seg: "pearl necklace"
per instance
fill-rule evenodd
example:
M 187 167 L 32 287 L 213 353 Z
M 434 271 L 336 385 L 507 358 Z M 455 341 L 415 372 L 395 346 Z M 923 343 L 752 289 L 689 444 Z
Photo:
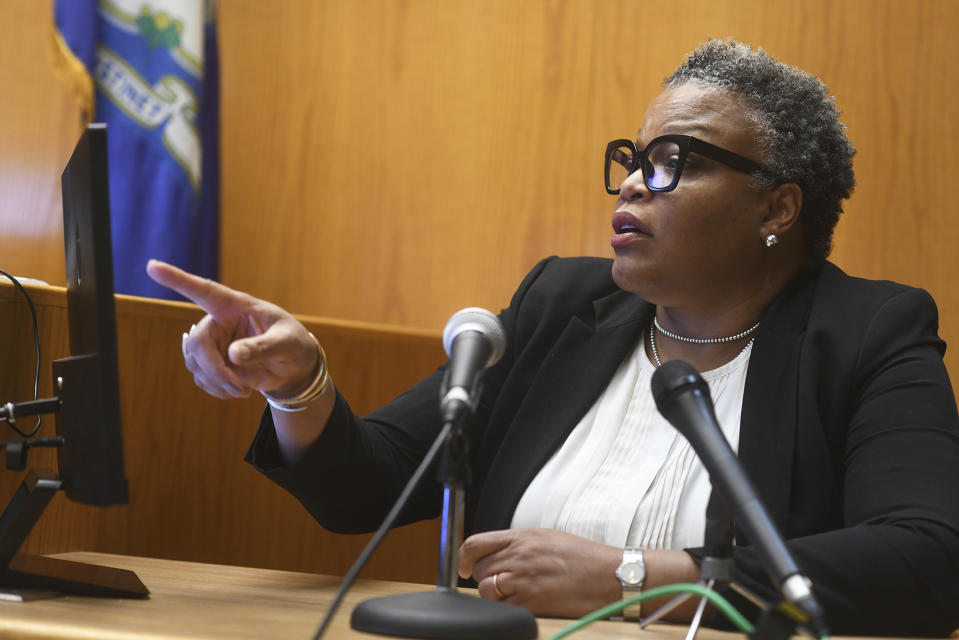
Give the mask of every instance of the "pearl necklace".
M 729 342 L 737 340 L 749 335 L 756 331 L 760 323 L 759 321 L 751 327 L 741 332 L 731 336 L 716 338 L 693 338 L 673 333 L 665 329 L 658 323 L 658 319 L 654 316 L 653 324 L 658 331 L 673 339 L 689 343 L 704 344 L 712 344 Z
M 650 324 L 649 333 L 649 338 L 651 351 L 657 368 L 663 366 L 656 346 L 654 326 Z M 737 356 L 737 358 L 749 348 L 753 343 L 756 338 L 751 338 Z M 747 335 L 758 327 L 758 323 L 744 333 L 740 337 Z M 657 329 L 658 329 L 668 336 L 672 337 L 657 324 L 654 317 L 654 323 Z M 729 339 L 712 339 L 711 342 L 722 342 L 729 341 Z M 698 339 L 690 339 L 686 338 L 685 340 L 691 342 L 698 342 Z M 677 339 L 683 339 L 682 337 Z

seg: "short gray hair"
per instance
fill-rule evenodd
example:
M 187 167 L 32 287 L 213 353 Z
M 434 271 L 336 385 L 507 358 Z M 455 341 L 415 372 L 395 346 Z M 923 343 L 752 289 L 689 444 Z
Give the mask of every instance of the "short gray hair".
M 855 184 L 852 160 L 855 150 L 846 136 L 845 127 L 838 119 L 839 112 L 824 83 L 813 75 L 775 60 L 763 51 L 730 39 L 708 41 L 690 54 L 682 65 L 662 83 L 667 88 L 693 83 L 700 84 L 730 93 L 743 103 L 756 127 L 756 138 L 762 149 L 762 170 L 755 176 L 763 189 L 789 183 L 796 183 L 803 192 L 802 218 L 806 231 L 806 241 L 809 257 L 816 261 L 826 260 L 831 248 L 833 231 L 842 210 L 842 201 L 850 196 Z

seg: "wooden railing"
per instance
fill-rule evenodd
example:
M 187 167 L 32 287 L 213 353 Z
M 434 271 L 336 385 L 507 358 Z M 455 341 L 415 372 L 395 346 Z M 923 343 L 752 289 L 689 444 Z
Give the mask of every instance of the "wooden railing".
M 25 551 L 37 553 L 84 550 L 335 574 L 344 573 L 369 536 L 342 536 L 322 530 L 296 500 L 241 461 L 256 428 L 264 404 L 260 395 L 242 400 L 218 400 L 197 389 L 181 360 L 180 334 L 203 314 L 192 304 L 116 296 L 121 405 L 126 472 L 130 485 L 130 505 L 103 509 L 70 503 L 63 495 L 57 496 L 25 544 Z M 304 317 L 300 319 L 322 340 L 338 387 L 361 414 L 387 401 L 431 371 L 444 359 L 438 334 L 393 327 Z M 0 402 L 27 400 L 32 396 L 34 349 L 29 309 L 21 295 L 9 284 L 0 283 Z M 376 578 L 435 582 L 438 553 L 438 523 L 426 522 L 393 531 L 364 574 Z M 41 350 L 40 395 L 52 395 L 51 361 L 69 354 L 66 297 L 63 288 L 29 286 L 38 313 Z M 24 475 L 0 468 L 0 502 L 6 504 Z M 30 467 L 57 468 L 54 451 L 38 449 L 30 452 Z M 54 417 L 45 417 L 40 434 L 54 434 Z M 14 433 L 1 423 L 3 441 L 14 437 Z M 32 427 L 32 421 L 22 418 L 17 426 Z

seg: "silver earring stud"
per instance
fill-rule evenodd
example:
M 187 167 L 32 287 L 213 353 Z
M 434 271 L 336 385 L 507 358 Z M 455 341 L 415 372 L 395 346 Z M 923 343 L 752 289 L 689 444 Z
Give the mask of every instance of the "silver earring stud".
M 771 234 L 766 237 L 765 241 L 765 245 L 770 248 L 775 246 L 779 241 L 778 237 L 774 234 Z

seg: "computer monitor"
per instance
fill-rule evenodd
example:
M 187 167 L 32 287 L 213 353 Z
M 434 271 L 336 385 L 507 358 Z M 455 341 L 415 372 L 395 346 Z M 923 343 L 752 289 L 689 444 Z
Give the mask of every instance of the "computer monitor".
M 0 517 L 0 599 L 33 599 L 40 592 L 140 598 L 148 597 L 149 591 L 132 571 L 19 553 L 19 549 L 55 494 L 62 489 L 72 501 L 99 506 L 126 504 L 130 498 L 124 470 L 120 414 L 109 203 L 106 125 L 88 125 L 62 175 L 64 232 L 71 355 L 52 362 L 55 398 L 43 401 L 60 409 L 44 409 L 37 412 L 56 411 L 59 473 L 32 468 Z
M 55 391 L 62 401 L 62 409 L 56 418 L 57 434 L 65 437 L 65 444 L 58 449 L 59 470 L 67 497 L 73 501 L 100 506 L 125 504 L 129 501 L 127 481 L 124 473 L 117 358 L 107 156 L 107 129 L 105 124 L 94 123 L 87 126 L 62 174 L 63 220 L 70 343 L 70 356 L 53 362 Z

